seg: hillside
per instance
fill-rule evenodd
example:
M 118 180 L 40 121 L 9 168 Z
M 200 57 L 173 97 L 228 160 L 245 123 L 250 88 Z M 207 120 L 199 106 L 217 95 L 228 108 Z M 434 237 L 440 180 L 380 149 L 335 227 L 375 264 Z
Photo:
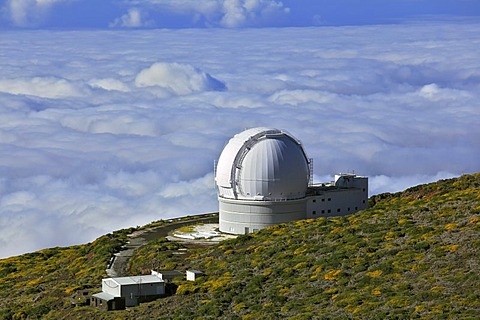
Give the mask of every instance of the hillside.
M 204 318 L 249 319 L 274 319 L 283 318 L 300 319 L 323 318 L 327 319 L 374 318 L 475 319 L 480 313 L 480 199 L 480 173 L 411 188 L 401 193 L 380 195 L 370 198 L 370 209 L 347 217 L 298 221 L 293 223 L 279 225 L 207 248 L 190 249 L 190 255 L 182 260 L 166 251 L 170 246 L 163 240 L 152 241 L 140 250 L 130 267 L 132 273 L 158 266 L 177 268 L 191 267 L 205 271 L 208 276 L 195 283 L 178 282 L 177 295 L 148 303 L 127 310 L 107 313 L 88 307 L 71 307 L 67 297 L 77 289 L 99 286 L 107 262 L 113 252 L 126 242 L 126 235 L 135 229 L 123 230 L 102 237 L 90 244 L 66 248 L 54 248 L 16 257 L 0 260 L 0 318 L 9 319 L 35 318 L 68 319 L 140 319 L 161 318 L 184 319 Z

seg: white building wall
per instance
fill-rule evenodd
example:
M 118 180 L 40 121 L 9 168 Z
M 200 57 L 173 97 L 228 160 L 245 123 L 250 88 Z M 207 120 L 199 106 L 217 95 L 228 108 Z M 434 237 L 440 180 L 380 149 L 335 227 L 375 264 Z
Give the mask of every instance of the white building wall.
M 226 199 L 219 197 L 219 228 L 221 232 L 236 234 L 247 234 L 272 225 L 303 219 L 305 218 L 306 203 L 305 199 L 281 201 L 253 201 Z
M 108 279 L 102 279 L 102 291 L 116 297 L 120 297 L 121 295 L 121 286 L 116 282 L 110 278 L 106 278 Z
M 140 296 L 161 295 L 165 294 L 165 286 L 164 282 L 152 282 L 128 284 L 121 284 L 110 278 L 102 279 L 102 291 L 116 297 L 124 297 L 126 306 L 129 307 L 138 305 L 138 297 Z
M 205 275 L 201 272 L 196 270 L 187 270 L 186 273 L 186 280 L 189 281 L 196 281 L 196 279 L 201 277 Z
M 306 217 L 309 218 L 342 216 L 354 213 L 358 211 L 366 209 L 368 206 L 368 178 L 362 177 L 356 177 L 350 175 L 349 179 L 345 181 L 342 177 L 336 177 L 335 184 L 336 188 L 328 190 L 327 189 L 318 195 L 312 196 L 307 198 L 306 211 Z
M 236 234 L 247 234 L 276 224 L 309 218 L 343 216 L 368 208 L 368 178 L 349 174 L 336 175 L 334 184 L 329 186 L 318 187 L 313 190 L 316 195 L 297 200 L 275 201 L 238 200 L 219 197 L 219 228 L 221 232 Z

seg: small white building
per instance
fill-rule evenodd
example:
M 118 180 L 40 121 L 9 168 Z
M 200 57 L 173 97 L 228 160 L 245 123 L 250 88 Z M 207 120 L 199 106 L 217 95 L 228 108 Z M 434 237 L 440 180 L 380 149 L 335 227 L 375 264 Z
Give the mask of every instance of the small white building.
M 313 167 L 312 159 L 308 158 L 300 141 L 285 131 L 271 128 L 260 127 L 246 130 L 234 136 L 225 147 L 220 156 L 215 171 L 215 176 L 219 205 L 219 228 L 222 232 L 234 234 L 247 234 L 280 223 L 309 218 L 340 216 L 351 214 L 368 207 L 368 178 L 350 174 L 337 174 L 334 182 L 312 185 Z
M 165 282 L 156 275 L 140 275 L 142 276 L 120 277 L 102 279 L 102 292 L 98 294 L 92 295 L 92 297 L 101 299 L 107 301 L 113 300 L 113 298 L 121 298 L 125 300 L 125 306 L 130 307 L 135 306 L 142 302 L 151 301 L 164 295 L 165 295 Z
M 186 273 L 186 280 L 189 281 L 195 281 L 200 277 L 204 276 L 204 273 L 200 271 L 196 270 L 187 270 Z

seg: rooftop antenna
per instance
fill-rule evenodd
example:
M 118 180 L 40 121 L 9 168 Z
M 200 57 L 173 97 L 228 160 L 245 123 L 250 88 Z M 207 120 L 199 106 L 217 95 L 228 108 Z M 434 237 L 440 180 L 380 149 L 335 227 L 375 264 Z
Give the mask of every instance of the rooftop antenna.
M 217 168 L 217 162 L 214 158 L 213 165 L 214 163 L 214 172 L 213 179 L 214 187 L 216 187 L 216 182 L 215 180 Z
M 313 186 L 313 158 L 309 158 L 309 162 L 308 160 L 309 166 L 309 173 L 310 173 L 308 186 L 310 187 Z

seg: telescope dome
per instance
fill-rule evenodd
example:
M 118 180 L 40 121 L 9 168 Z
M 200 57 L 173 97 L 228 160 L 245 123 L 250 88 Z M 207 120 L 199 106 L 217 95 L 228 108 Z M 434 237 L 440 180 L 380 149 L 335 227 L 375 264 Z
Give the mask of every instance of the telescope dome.
M 215 177 L 218 191 L 220 197 L 232 199 L 268 201 L 300 199 L 305 197 L 310 176 L 309 161 L 300 142 L 286 131 L 276 129 L 260 127 L 246 130 L 234 136 L 225 147 L 221 154 L 217 165 Z

